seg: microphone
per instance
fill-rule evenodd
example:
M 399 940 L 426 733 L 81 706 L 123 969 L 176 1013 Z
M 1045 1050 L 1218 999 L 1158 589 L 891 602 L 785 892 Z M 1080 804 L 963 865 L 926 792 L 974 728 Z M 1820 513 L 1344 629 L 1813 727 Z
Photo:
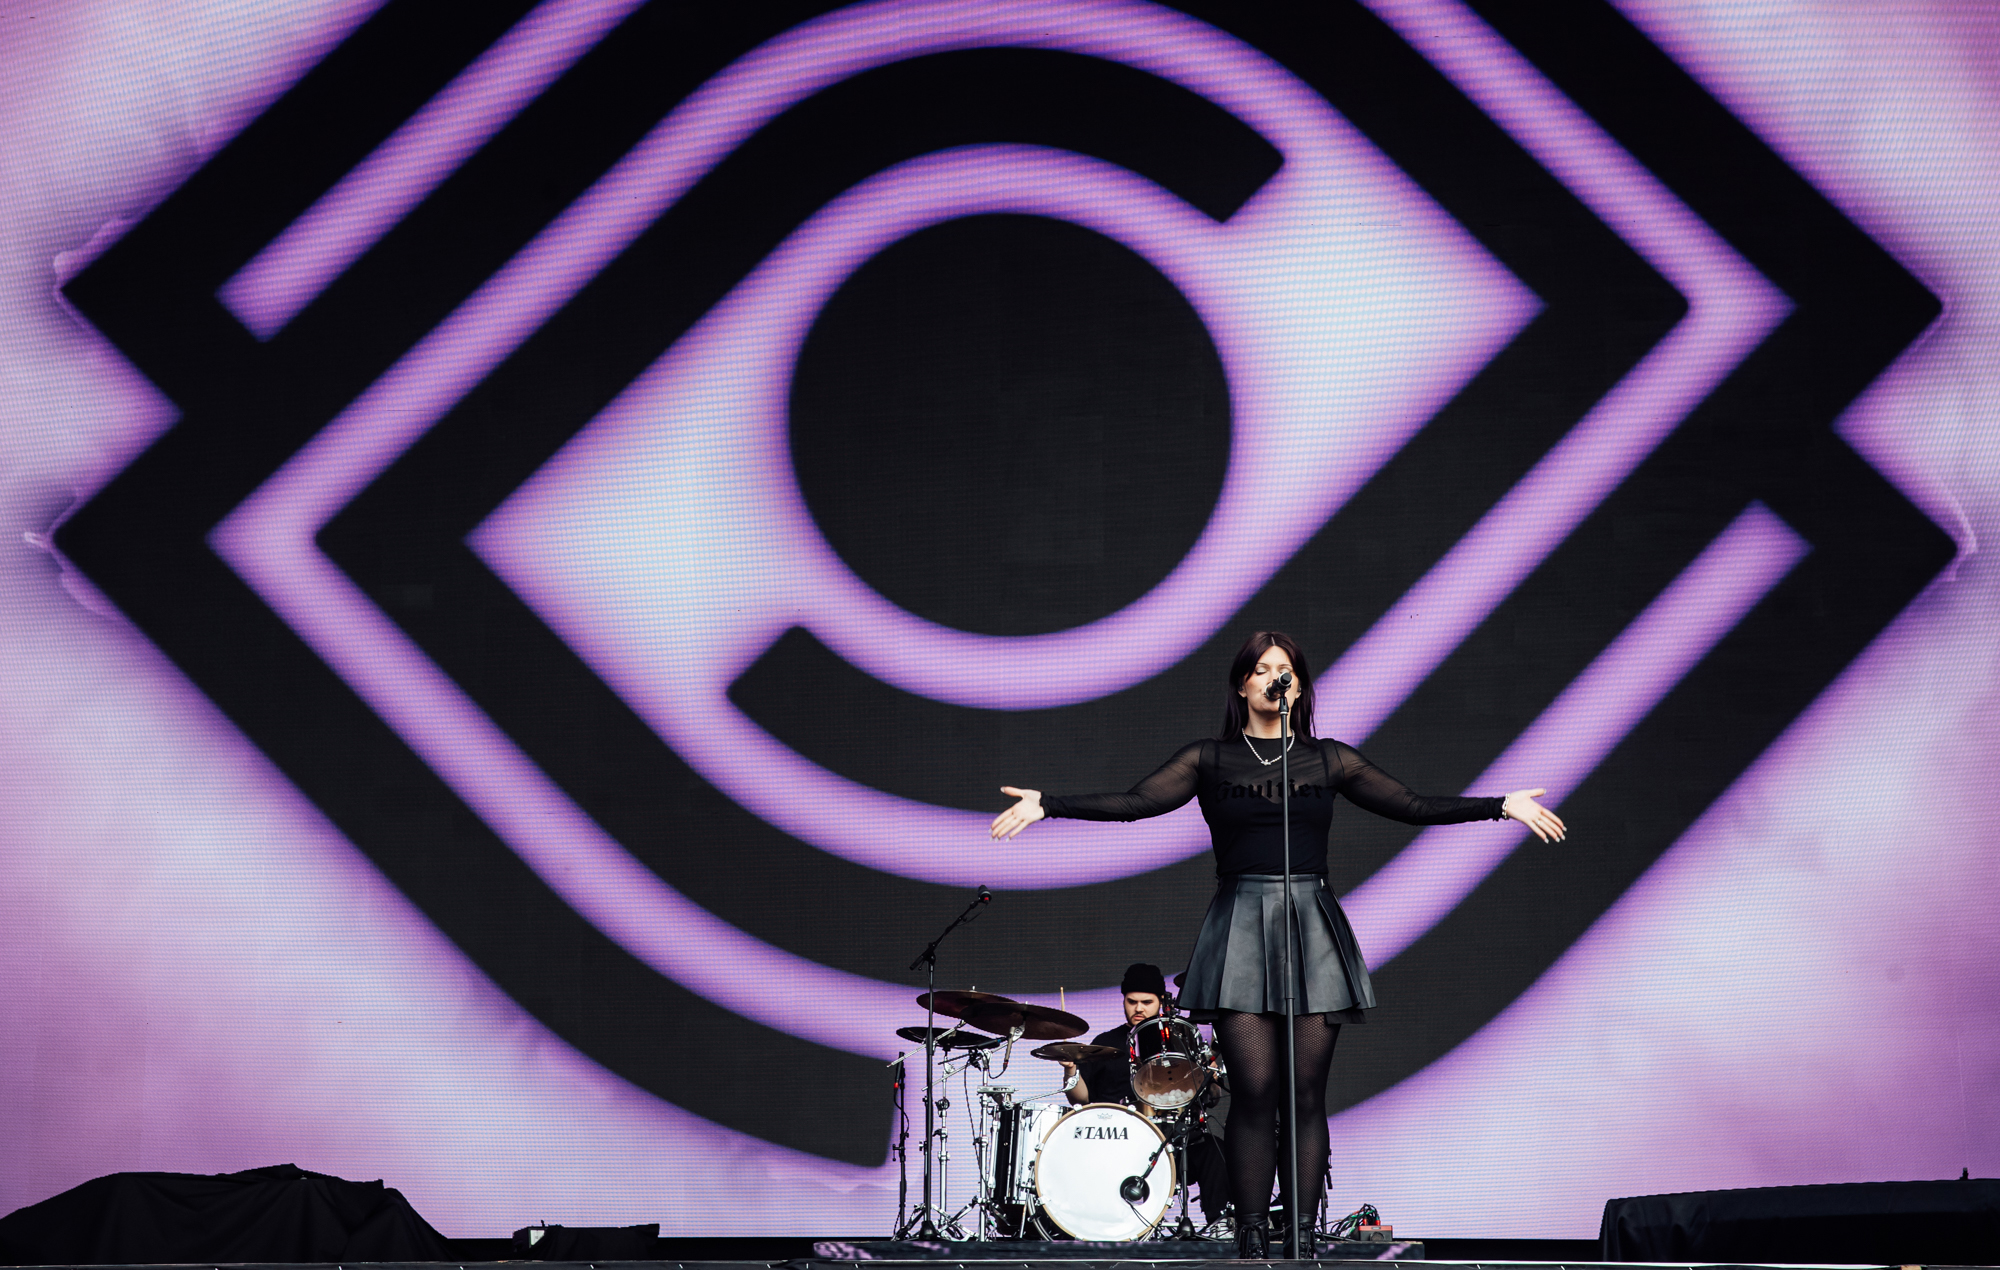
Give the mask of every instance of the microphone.
M 1280 672 L 1279 676 L 1266 688 L 1265 694 L 1268 700 L 1276 701 L 1287 691 L 1291 688 L 1293 680 L 1292 673 L 1288 670 Z
M 978 889 L 977 902 L 981 904 L 990 904 L 992 897 L 990 890 L 986 886 L 982 885 Z
M 1126 1202 L 1135 1205 L 1145 1202 L 1151 1190 L 1145 1179 L 1135 1175 L 1126 1177 L 1120 1184 L 1119 1193 Z

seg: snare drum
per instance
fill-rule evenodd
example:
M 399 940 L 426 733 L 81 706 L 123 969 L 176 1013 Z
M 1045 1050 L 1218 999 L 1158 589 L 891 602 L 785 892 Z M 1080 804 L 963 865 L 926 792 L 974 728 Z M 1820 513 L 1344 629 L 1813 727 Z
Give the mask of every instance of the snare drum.
M 1033 1163 L 1034 1192 L 1044 1218 L 1075 1239 L 1098 1241 L 1130 1241 L 1146 1237 L 1165 1219 L 1175 1190 L 1173 1151 L 1162 1149 L 1162 1132 L 1132 1110 L 1115 1104 L 1090 1104 L 1068 1111 L 1047 1132 Z M 1140 1178 L 1141 1198 L 1129 1201 L 1120 1191 L 1125 1181 Z
M 1207 1079 L 1208 1051 L 1195 1027 L 1182 1017 L 1155 1017 L 1131 1026 L 1128 1056 L 1133 1094 L 1140 1101 L 1155 1110 L 1173 1112 L 1190 1104 L 1201 1091 Z

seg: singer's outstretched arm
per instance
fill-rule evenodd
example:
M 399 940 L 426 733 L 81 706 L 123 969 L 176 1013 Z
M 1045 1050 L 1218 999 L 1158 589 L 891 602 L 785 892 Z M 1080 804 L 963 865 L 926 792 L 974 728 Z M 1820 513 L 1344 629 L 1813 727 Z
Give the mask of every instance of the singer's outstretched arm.
M 1165 814 L 1189 802 L 1197 792 L 1201 742 L 1193 742 L 1183 747 L 1158 768 L 1125 793 L 1066 796 L 1062 800 L 1062 814 L 1068 818 L 1113 821 L 1131 821 Z M 1046 815 L 1041 791 L 1003 786 L 1000 791 L 1019 800 L 993 820 L 989 836 L 999 840 L 1010 839 Z

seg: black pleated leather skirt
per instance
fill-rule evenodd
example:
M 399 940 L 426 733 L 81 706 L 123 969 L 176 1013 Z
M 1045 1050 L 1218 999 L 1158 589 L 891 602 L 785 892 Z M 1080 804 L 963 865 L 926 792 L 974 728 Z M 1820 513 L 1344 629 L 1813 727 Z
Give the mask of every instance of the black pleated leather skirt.
M 1285 880 L 1282 876 L 1247 874 L 1222 878 L 1199 931 L 1178 1001 L 1198 1022 L 1212 1022 L 1220 1010 L 1282 1014 Z M 1340 1022 L 1362 1022 L 1375 1000 L 1368 971 L 1350 925 L 1320 874 L 1293 874 L 1290 889 L 1294 918 L 1292 972 L 1296 1014 L 1333 1014 Z

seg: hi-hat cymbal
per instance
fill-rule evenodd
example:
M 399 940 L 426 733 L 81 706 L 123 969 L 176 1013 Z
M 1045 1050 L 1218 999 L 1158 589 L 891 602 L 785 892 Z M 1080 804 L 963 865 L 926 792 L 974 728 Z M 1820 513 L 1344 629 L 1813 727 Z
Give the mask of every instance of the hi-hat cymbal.
M 970 1050 L 991 1048 L 1002 1043 L 1002 1038 L 995 1036 L 983 1036 L 961 1030 L 957 1031 L 944 1028 L 925 1028 L 919 1024 L 896 1029 L 896 1035 L 919 1045 L 924 1045 L 927 1030 L 936 1036 L 937 1048 Z
M 1076 1063 L 1117 1056 L 1120 1052 L 1116 1047 L 1063 1041 L 1046 1044 L 1031 1051 L 1032 1056 L 1058 1062 Z
M 943 990 L 933 993 L 920 994 L 916 998 L 916 1003 L 937 1013 L 955 1018 L 964 1018 L 968 1008 L 991 1006 L 1014 1006 L 1018 1004 L 1011 999 L 1000 995 L 974 991 Z
M 1080 1017 L 1053 1008 L 1012 1001 L 1000 1003 L 970 1005 L 963 1016 L 966 1022 L 981 1030 L 1003 1035 L 1019 1027 L 1023 1038 L 1031 1040 L 1064 1040 L 1083 1034 L 1088 1028 L 1087 1022 Z

